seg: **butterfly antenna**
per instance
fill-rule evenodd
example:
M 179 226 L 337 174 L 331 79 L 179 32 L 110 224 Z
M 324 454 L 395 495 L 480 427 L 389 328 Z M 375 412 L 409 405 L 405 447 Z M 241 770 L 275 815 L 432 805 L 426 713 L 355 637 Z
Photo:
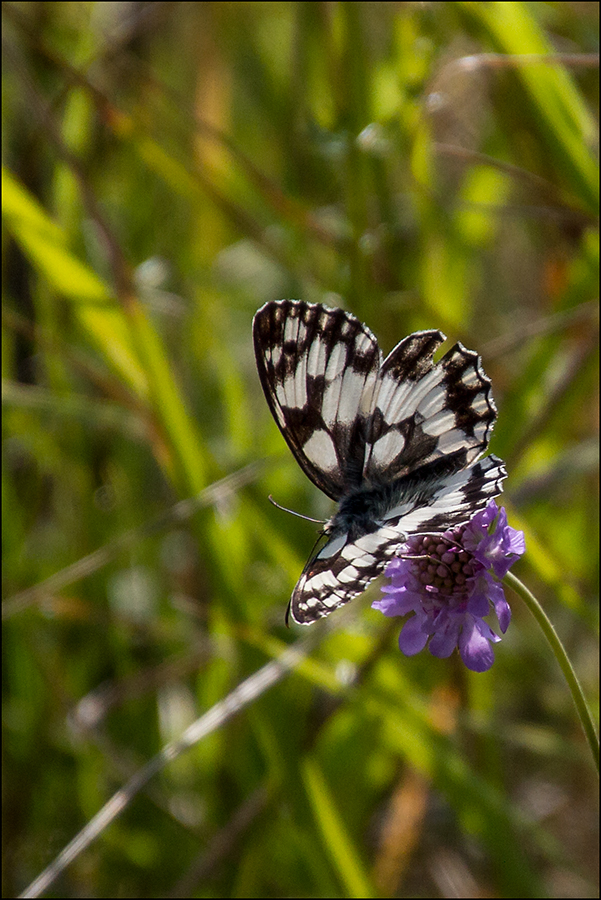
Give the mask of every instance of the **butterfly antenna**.
M 281 510 L 308 521 L 322 525 L 325 525 L 327 520 L 321 520 L 310 517 L 299 513 L 282 506 L 274 500 L 270 494 L 268 498 L 271 503 L 277 508 Z

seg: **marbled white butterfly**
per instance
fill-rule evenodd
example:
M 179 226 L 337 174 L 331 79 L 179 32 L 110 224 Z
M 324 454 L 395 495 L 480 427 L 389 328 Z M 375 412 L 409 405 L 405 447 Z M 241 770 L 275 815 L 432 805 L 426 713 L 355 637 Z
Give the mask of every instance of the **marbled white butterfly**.
M 489 378 L 484 374 L 478 354 L 457 343 L 435 364 L 432 354 L 447 339 L 440 330 L 419 331 L 403 339 L 384 360 L 373 333 L 349 312 L 300 301 L 284 300 L 266 303 L 254 316 L 253 335 L 258 374 L 270 409 L 297 462 L 315 485 L 340 505 L 323 530 L 325 544 L 309 559 L 293 592 L 287 612 L 296 623 L 310 624 L 357 596 L 378 576 L 408 534 L 443 531 L 466 521 L 500 492 L 506 474 L 503 462 L 493 455 L 478 459 L 488 446 L 496 415 Z

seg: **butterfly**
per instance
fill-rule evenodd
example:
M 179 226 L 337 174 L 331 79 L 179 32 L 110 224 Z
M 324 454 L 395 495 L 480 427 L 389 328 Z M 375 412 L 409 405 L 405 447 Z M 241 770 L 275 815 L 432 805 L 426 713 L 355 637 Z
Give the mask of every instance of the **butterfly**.
M 257 311 L 253 321 L 253 339 L 259 377 L 271 412 L 297 462 L 311 481 L 339 506 L 324 528 L 322 542 L 307 563 L 292 594 L 285 619 L 308 625 L 361 594 L 385 567 L 409 534 L 440 532 L 465 522 L 501 491 L 506 472 L 502 460 L 493 455 L 484 456 L 497 415 L 488 378 L 482 368 L 479 355 L 457 342 L 436 364 L 432 355 L 447 338 L 440 330 L 417 331 L 401 340 L 385 359 L 371 330 L 346 310 L 298 300 L 270 301 Z

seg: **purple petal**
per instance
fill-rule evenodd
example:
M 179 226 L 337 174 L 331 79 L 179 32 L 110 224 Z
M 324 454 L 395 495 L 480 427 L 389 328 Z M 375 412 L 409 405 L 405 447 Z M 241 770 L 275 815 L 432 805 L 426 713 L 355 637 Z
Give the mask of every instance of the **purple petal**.
M 478 560 L 488 568 L 492 567 L 495 573 L 499 578 L 503 578 L 514 563 L 525 551 L 525 543 L 523 533 L 516 530 L 507 525 L 507 516 L 505 508 L 501 508 L 493 532 L 485 535 L 477 546 L 470 548 Z
M 399 645 L 400 649 L 405 655 L 410 656 L 417 654 L 425 647 L 428 637 L 427 633 L 422 630 L 420 618 L 416 615 L 407 621 L 402 628 L 399 638 Z
M 402 578 L 410 566 L 408 566 L 408 560 L 399 558 L 393 558 L 387 565 L 385 569 L 385 575 L 389 578 L 401 577 Z
M 511 526 L 507 526 L 507 531 L 509 534 L 509 551 L 519 556 L 523 555 L 526 552 L 524 532 L 513 528 Z
M 485 573 L 474 580 L 472 591 L 468 603 L 467 609 L 470 614 L 476 617 L 482 617 L 488 614 L 490 610 L 489 598 L 490 594 L 490 585 L 489 578 Z
M 385 615 L 391 617 L 401 615 L 401 613 L 397 611 L 398 605 L 398 597 L 397 593 L 391 593 L 381 597 L 381 599 L 372 602 L 372 608 L 377 609 Z M 384 592 L 385 587 L 381 588 Z
M 481 633 L 474 620 L 467 621 L 469 617 L 466 617 L 466 621 L 459 639 L 459 651 L 462 659 L 467 668 L 476 672 L 484 672 L 491 668 L 494 661 L 494 653 L 488 641 Z
M 475 514 L 465 528 L 462 539 L 462 543 L 465 548 L 474 554 L 478 546 L 488 535 L 488 528 L 494 520 L 498 513 L 498 508 L 494 499 L 489 502 L 485 509 Z
M 494 608 L 502 633 L 506 632 L 511 620 L 511 609 L 505 597 L 503 586 L 496 582 L 492 582 L 489 587 L 489 596 Z
M 484 638 L 493 643 L 498 643 L 501 639 L 491 628 L 488 623 L 481 619 L 476 618 L 474 621 L 474 626 Z
M 460 614 L 452 617 L 448 617 L 445 626 L 440 628 L 430 640 L 429 649 L 432 655 L 441 658 L 446 658 L 451 655 L 457 644 L 464 614 Z
M 392 586 L 384 585 L 382 588 L 383 596 L 378 600 L 372 602 L 372 608 L 378 609 L 385 615 L 390 617 L 397 616 L 403 616 L 412 611 L 420 609 L 421 603 L 421 596 L 410 591 L 404 588 L 395 588 Z
M 511 567 L 525 551 L 525 541 L 523 532 L 519 531 L 507 525 L 504 530 L 502 544 L 501 548 L 502 552 L 494 558 L 491 558 L 494 571 L 497 576 L 502 579 L 507 573 Z

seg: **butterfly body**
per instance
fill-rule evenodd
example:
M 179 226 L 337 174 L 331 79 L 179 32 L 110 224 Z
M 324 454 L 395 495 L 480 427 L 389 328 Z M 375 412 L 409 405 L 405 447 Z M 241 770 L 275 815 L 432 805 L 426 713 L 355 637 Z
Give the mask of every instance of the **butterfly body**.
M 467 520 L 502 490 L 505 467 L 494 455 L 479 459 L 487 446 L 496 416 L 489 379 L 482 370 L 478 355 L 457 343 L 435 364 L 432 356 L 446 337 L 439 331 L 420 331 L 403 339 L 384 360 L 373 333 L 348 312 L 299 301 L 285 300 L 265 304 L 254 317 L 253 332 L 257 366 L 265 395 L 278 426 L 302 469 L 317 486 L 340 506 L 323 530 L 327 541 L 309 560 L 292 595 L 288 611 L 296 622 L 309 624 L 358 595 L 380 574 L 408 533 L 444 530 Z

